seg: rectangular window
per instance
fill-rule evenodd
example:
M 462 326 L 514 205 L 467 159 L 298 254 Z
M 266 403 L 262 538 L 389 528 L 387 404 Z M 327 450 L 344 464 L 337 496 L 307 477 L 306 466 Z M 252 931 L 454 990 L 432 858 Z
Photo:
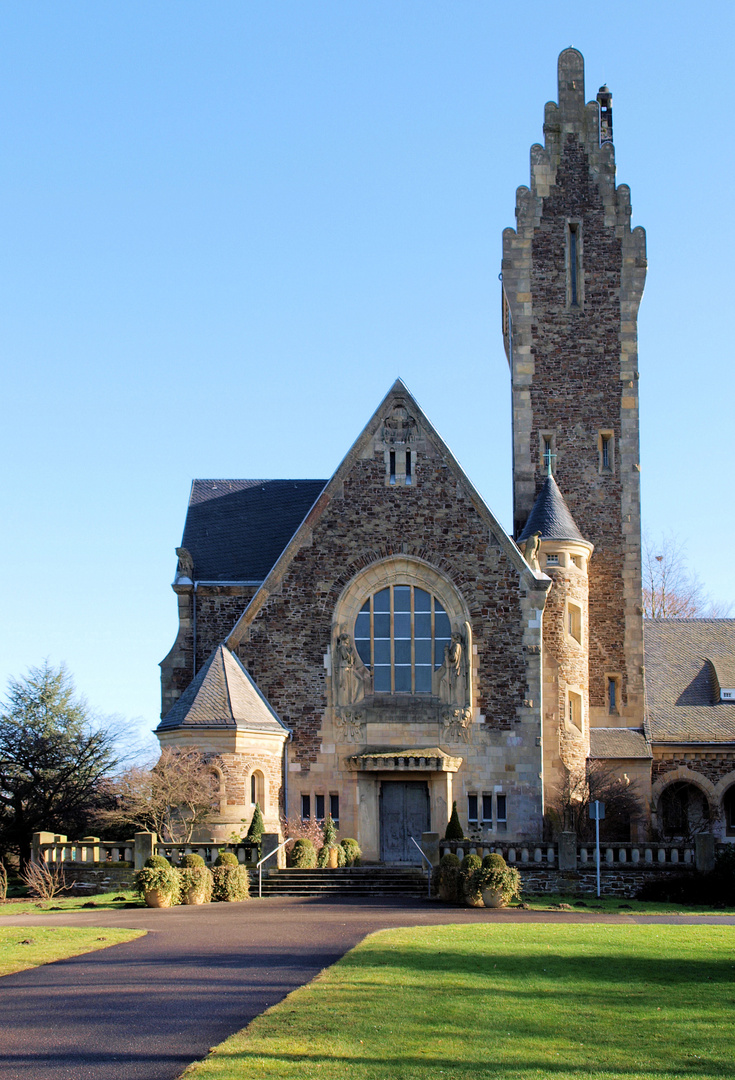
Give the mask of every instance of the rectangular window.
M 582 638 L 582 610 L 576 605 L 569 602 L 568 609 L 568 633 L 577 643 L 581 644 Z
M 411 451 L 407 449 L 405 457 L 405 482 L 407 486 L 412 484 L 412 470 Z
M 571 563 L 578 569 L 582 569 L 582 560 L 581 556 L 572 554 L 570 557 Z
M 301 818 L 305 821 L 310 819 L 311 815 L 311 802 L 310 795 L 306 794 L 301 794 Z
M 335 793 L 331 793 L 329 797 L 330 810 L 330 814 L 336 825 L 339 823 L 339 795 Z
M 476 825 L 478 821 L 478 798 L 477 794 L 468 794 L 468 824 L 472 825 L 472 824 Z
M 396 481 L 396 456 L 395 451 L 389 451 L 389 480 L 390 484 L 395 485 Z
M 482 798 L 482 818 L 483 824 L 490 825 L 492 824 L 493 817 L 492 810 L 492 793 L 483 793 Z
M 506 795 L 502 794 L 497 794 L 497 827 L 498 831 L 507 831 L 507 802 Z
M 554 431 L 543 431 L 539 433 L 539 441 L 540 469 L 545 476 L 554 471 L 556 462 L 556 437 Z
M 315 797 L 315 816 L 317 821 L 323 821 L 325 817 L 325 798 L 323 794 L 317 794 Z
M 546 555 L 546 565 L 551 566 L 559 566 L 559 555 L 556 553 L 552 553 Z
M 607 675 L 606 681 L 607 683 L 607 699 L 608 713 L 611 715 L 618 715 L 620 703 L 620 674 Z

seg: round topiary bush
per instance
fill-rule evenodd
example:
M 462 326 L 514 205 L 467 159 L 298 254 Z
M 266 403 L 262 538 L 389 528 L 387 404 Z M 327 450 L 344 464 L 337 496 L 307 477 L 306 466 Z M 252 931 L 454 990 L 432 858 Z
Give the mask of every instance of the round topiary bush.
M 295 841 L 294 846 L 289 856 L 289 865 L 294 868 L 310 869 L 316 867 L 317 859 L 316 851 L 311 840 L 307 838 L 303 838 Z
M 359 864 L 362 852 L 356 840 L 352 838 L 345 838 L 340 842 L 345 854 L 345 865 L 352 866 Z
M 236 867 L 240 865 L 237 857 L 234 853 L 225 851 L 226 852 L 221 852 L 215 861 L 214 865 L 215 867 L 228 866 Z
M 463 874 L 468 875 L 482 866 L 482 858 L 476 854 L 468 854 L 462 859 L 461 868 Z
M 146 859 L 144 866 L 147 868 L 162 868 L 171 867 L 171 862 L 163 856 L 155 854 Z
M 507 868 L 507 864 L 503 856 L 499 853 L 493 853 L 486 855 L 482 861 L 483 868 L 497 870 L 503 870 Z
M 183 856 L 179 864 L 181 868 L 197 868 L 206 867 L 205 860 L 199 855 L 195 853 L 190 853 Z

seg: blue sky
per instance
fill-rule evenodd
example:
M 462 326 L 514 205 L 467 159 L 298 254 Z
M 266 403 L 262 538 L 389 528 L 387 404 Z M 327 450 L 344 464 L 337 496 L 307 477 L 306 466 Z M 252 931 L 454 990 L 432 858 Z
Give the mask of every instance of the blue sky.
M 648 232 L 649 275 L 640 315 L 643 515 L 654 534 L 672 528 L 687 544 L 690 560 L 715 598 L 735 602 L 730 414 L 735 398 L 730 328 L 733 282 L 732 4 L 507 4 L 463 2 L 304 2 L 54 2 L 0 3 L 1 98 L 0 123 L 0 356 L 3 368 L 2 481 L 4 510 L 0 680 L 42 660 L 65 661 L 95 708 L 126 717 L 133 732 L 156 726 L 159 708 L 158 664 L 176 636 L 176 607 L 170 587 L 192 477 L 328 477 L 396 376 L 403 377 L 506 528 L 511 521 L 509 376 L 500 333 L 499 263 L 502 228 L 514 224 L 515 187 L 529 181 L 529 146 L 542 138 L 543 104 L 556 96 L 556 57 L 571 44 L 585 54 L 588 100 L 606 80 L 613 92 L 618 179 L 632 188 L 633 220 Z

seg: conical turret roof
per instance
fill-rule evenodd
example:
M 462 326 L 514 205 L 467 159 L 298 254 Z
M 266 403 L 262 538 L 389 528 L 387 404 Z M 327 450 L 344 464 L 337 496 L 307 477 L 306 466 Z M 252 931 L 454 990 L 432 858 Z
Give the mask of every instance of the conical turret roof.
M 175 729 L 213 727 L 277 733 L 286 736 L 289 730 L 281 721 L 236 655 L 221 643 L 213 652 L 179 699 L 160 722 L 157 730 L 161 732 Z
M 537 497 L 525 526 L 517 541 L 520 544 L 538 532 L 542 540 L 577 541 L 586 542 L 578 528 L 553 476 L 548 475 Z

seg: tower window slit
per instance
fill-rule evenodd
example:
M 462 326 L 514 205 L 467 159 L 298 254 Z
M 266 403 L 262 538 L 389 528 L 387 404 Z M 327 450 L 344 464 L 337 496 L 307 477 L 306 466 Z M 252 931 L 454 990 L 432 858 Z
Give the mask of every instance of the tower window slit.
M 389 456 L 389 478 L 390 484 L 396 484 L 396 456 L 395 451 L 390 451 Z
M 576 224 L 569 224 L 569 258 L 570 280 L 570 300 L 571 306 L 578 306 L 578 232 Z
M 411 485 L 412 481 L 412 472 L 411 451 L 407 449 L 405 457 L 405 481 L 406 485 Z

